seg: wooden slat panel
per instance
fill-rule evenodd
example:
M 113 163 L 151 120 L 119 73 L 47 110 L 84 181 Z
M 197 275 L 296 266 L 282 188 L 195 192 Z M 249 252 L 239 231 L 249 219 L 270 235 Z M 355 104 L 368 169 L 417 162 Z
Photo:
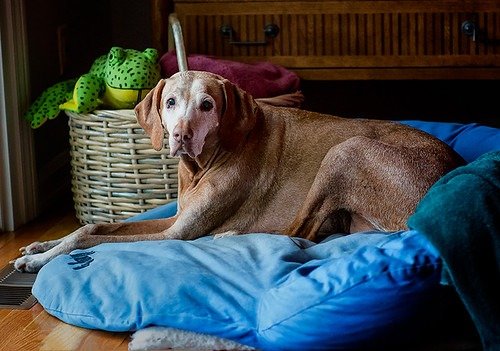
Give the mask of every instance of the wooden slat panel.
M 475 43 L 468 43 L 471 39 L 461 34 L 461 24 L 468 16 L 458 13 L 449 14 L 441 13 L 424 13 L 418 14 L 396 13 L 369 15 L 361 14 L 294 15 L 252 16 L 184 16 L 186 44 L 189 52 L 215 55 L 242 56 L 298 55 L 303 56 L 346 55 L 353 56 L 392 55 L 485 55 L 498 53 L 497 45 L 482 45 Z M 267 47 L 255 45 L 228 45 L 228 38 L 223 38 L 220 32 L 221 24 L 230 24 L 236 32 L 234 40 L 247 41 L 264 41 L 264 26 L 271 23 L 280 25 L 280 33 L 274 41 L 270 39 Z M 477 15 L 477 26 L 485 29 L 491 38 L 498 36 L 498 13 L 483 13 Z
M 400 53 L 400 45 L 401 41 L 400 30 L 400 13 L 393 13 L 392 15 L 391 30 L 392 36 L 391 40 L 392 44 L 392 50 L 390 54 L 391 55 L 399 55 Z
M 384 37 L 384 46 L 383 55 L 387 55 L 388 56 L 392 54 L 393 47 L 392 28 L 392 16 L 389 14 L 383 14 L 383 18 L 384 30 L 383 29 Z
M 350 43 L 349 44 L 350 37 L 349 22 L 346 15 L 344 15 L 338 14 L 338 19 L 340 27 L 340 32 L 339 30 L 341 46 L 339 55 L 349 55 L 350 53 L 349 49 Z
M 378 35 L 376 31 L 375 22 L 375 14 L 370 14 L 366 15 L 366 27 L 364 35 L 365 35 L 366 39 L 366 54 L 370 56 L 371 56 L 375 55 L 377 43 L 378 43 Z
M 409 48 L 413 43 L 414 45 L 414 38 L 410 37 L 409 38 L 408 29 L 408 15 L 407 13 L 403 13 L 398 15 L 398 20 L 399 20 L 398 24 L 399 28 L 399 36 L 398 36 L 400 44 L 399 54 L 404 56 L 409 55 Z
M 418 38 L 417 42 L 416 55 L 423 55 L 425 54 L 426 34 L 426 29 L 424 24 L 425 22 L 425 15 L 424 13 L 415 14 L 417 15 L 417 32 Z
M 494 47 L 494 54 L 500 55 L 500 13 L 494 13 L 493 19 L 493 24 L 492 24 L 494 29 L 490 35 L 491 39 L 495 41 L 496 45 L 492 46 Z
M 318 44 L 317 35 L 315 29 L 314 19 L 314 15 L 310 14 L 306 16 L 305 15 L 306 23 L 306 35 L 305 40 L 303 45 L 307 48 L 306 52 L 308 56 L 315 56 L 316 54 L 316 47 Z
M 236 39 L 237 41 L 241 41 L 248 40 L 248 24 L 247 24 L 249 16 L 238 16 L 237 19 L 237 23 L 239 23 Z M 240 55 L 250 55 L 248 46 L 235 45 L 237 46 L 233 46 L 233 50 Z M 237 26 L 233 22 L 233 28 Z
M 434 35 L 433 39 L 434 43 L 434 55 L 443 55 L 443 18 L 444 14 L 440 12 L 441 13 L 435 13 L 433 17 L 434 19 Z
M 345 17 L 347 24 L 348 22 L 348 27 L 349 31 L 347 35 L 347 40 L 348 44 L 347 51 L 345 55 L 349 55 L 353 56 L 356 55 L 357 51 L 358 36 L 357 31 L 357 14 L 352 14 L 345 16 Z
M 424 42 L 424 55 L 432 55 L 434 54 L 433 45 L 432 46 L 434 36 L 433 29 L 434 25 L 433 18 L 433 14 L 431 13 L 425 13 L 423 14 L 424 18 L 424 27 L 423 32 L 425 33 Z
M 256 29 L 255 31 L 256 37 L 255 35 L 255 40 L 264 40 L 265 38 L 264 33 L 264 29 L 266 24 L 264 20 L 264 15 L 257 15 L 256 17 L 255 15 L 255 20 L 254 25 Z M 265 55 L 266 47 L 270 47 L 270 45 L 265 45 L 267 46 L 258 46 L 256 47 L 257 55 L 259 56 L 263 56 Z
M 487 15 L 486 13 L 479 13 L 478 15 L 478 19 L 477 24 L 480 26 L 478 27 L 484 30 L 486 27 Z M 477 55 L 486 55 L 488 46 L 480 43 L 477 44 L 478 49 L 477 53 L 479 54 Z
M 443 54 L 447 55 L 451 55 L 452 53 L 452 47 L 451 42 L 452 44 L 451 23 L 451 14 L 446 12 L 443 16 L 442 20 L 443 20 L 442 24 L 443 30 Z
M 381 55 L 383 42 L 382 27 L 382 19 L 380 14 L 373 14 L 371 15 L 372 21 L 372 31 L 373 35 L 374 36 L 369 39 L 371 42 L 371 49 L 369 53 L 371 55 Z M 369 36 L 370 32 L 366 34 Z
M 463 20 L 475 20 L 478 26 L 486 31 L 490 38 L 500 35 L 499 22 L 500 4 L 496 11 L 480 12 L 481 8 L 486 7 L 485 2 L 475 2 L 474 9 L 469 2 L 449 2 L 445 8 L 438 2 L 428 2 L 406 1 L 395 7 L 393 2 L 385 1 L 302 2 L 271 2 L 254 7 L 252 2 L 245 2 L 231 10 L 231 2 L 210 3 L 207 10 L 206 3 L 183 3 L 177 8 L 192 11 L 198 6 L 199 14 L 195 16 L 177 13 L 185 29 L 187 52 L 222 56 L 232 59 L 245 57 L 250 61 L 268 60 L 292 69 L 349 67 L 353 68 L 428 67 L 487 67 L 480 65 L 486 64 L 492 67 L 500 67 L 499 46 L 474 42 L 460 31 Z M 227 38 L 221 37 L 220 30 L 221 24 L 230 24 L 235 30 L 234 40 L 247 41 L 264 41 L 263 27 L 271 23 L 277 24 L 281 30 L 277 38 L 269 40 L 266 46 L 248 45 L 230 45 Z M 285 6 L 287 11 L 270 12 L 276 5 Z M 215 16 L 210 12 L 219 12 Z
M 493 45 L 494 50 L 493 51 L 494 54 L 500 54 L 500 13 L 493 13 L 493 17 L 492 22 L 493 30 L 491 30 L 490 35 L 491 39 L 495 41 L 497 45 Z
M 296 44 L 300 41 L 299 33 L 298 16 L 296 15 L 292 15 L 289 17 L 290 21 L 290 28 L 289 32 L 290 38 L 290 48 L 291 50 L 289 52 L 292 56 L 299 55 L 299 49 L 299 45 Z M 285 52 L 282 54 L 286 55 L 289 53 Z M 286 28 L 282 28 L 283 31 Z M 281 34 L 285 36 L 285 33 Z M 301 45 L 300 45 L 301 48 L 303 46 Z
M 260 15 L 258 19 L 258 23 L 257 26 L 261 28 L 261 34 L 262 38 L 268 40 L 268 38 L 265 38 L 264 32 L 264 28 L 269 24 L 270 24 L 274 23 L 269 19 L 273 16 L 269 15 Z M 262 56 L 269 54 L 267 53 L 272 54 L 272 51 L 274 51 L 275 40 L 270 40 L 270 45 L 265 46 L 261 46 L 258 50 L 259 54 L 260 52 Z
M 356 54 L 365 56 L 368 51 L 366 46 L 367 32 L 366 14 L 363 13 L 358 15 L 357 16 L 356 36 L 358 37 L 358 45 Z
M 461 14 L 459 13 L 455 13 L 454 15 L 453 13 L 451 20 L 452 42 L 452 50 L 453 54 L 460 54 L 460 37 L 461 25 L 460 18 Z
M 259 22 L 259 15 L 254 15 L 256 16 L 250 16 L 251 20 L 248 24 L 248 36 L 250 41 L 254 42 L 261 41 L 265 40 L 264 31 L 263 32 L 264 26 L 265 25 L 260 25 Z M 260 49 L 263 47 L 257 46 L 250 46 L 250 52 L 253 54 L 258 55 L 262 55 Z
M 325 20 L 324 15 L 320 15 L 319 14 L 313 16 L 313 22 L 316 41 L 315 39 L 315 54 L 320 56 L 325 55 L 325 43 L 326 39 L 325 36 L 330 34 L 325 33 Z
M 281 32 L 279 36 L 282 43 L 281 47 L 280 48 L 280 54 L 278 55 L 282 56 L 287 55 L 284 53 L 290 52 L 291 42 L 291 37 L 290 35 L 286 36 L 282 34 Z M 285 28 L 290 28 L 290 22 L 291 20 L 289 15 L 280 16 L 276 15 L 275 17 L 277 17 L 282 18 L 281 23 L 282 21 L 282 25 L 280 27 L 280 31 L 282 31 L 284 27 Z
M 210 18 L 208 16 L 204 16 L 202 17 L 198 17 L 199 24 L 197 34 L 198 38 L 198 42 L 200 46 L 204 52 L 209 52 L 208 49 L 208 44 L 209 40 L 204 40 L 205 36 L 210 34 L 208 33 L 207 32 L 207 22 Z
M 205 24 L 205 28 L 203 28 L 209 37 L 214 37 L 216 33 L 214 33 L 215 31 L 215 15 L 211 15 L 213 16 L 207 16 L 206 19 Z M 217 41 L 211 40 L 207 40 L 206 42 L 207 52 L 211 52 L 215 54 L 216 50 L 215 46 Z
M 338 37 L 338 23 L 334 23 L 332 14 L 323 15 L 324 25 L 323 31 L 324 37 L 324 51 L 321 55 L 334 55 L 338 50 L 338 39 L 333 39 Z M 328 35 L 329 32 L 332 35 Z
M 328 54 L 335 55 L 340 55 L 341 53 L 341 34 L 340 36 L 341 30 L 341 26 L 338 14 L 331 14 L 329 15 L 328 16 L 328 20 L 331 24 L 331 37 L 330 37 L 326 39 L 330 44 L 331 42 L 331 50 L 326 53 L 327 56 Z

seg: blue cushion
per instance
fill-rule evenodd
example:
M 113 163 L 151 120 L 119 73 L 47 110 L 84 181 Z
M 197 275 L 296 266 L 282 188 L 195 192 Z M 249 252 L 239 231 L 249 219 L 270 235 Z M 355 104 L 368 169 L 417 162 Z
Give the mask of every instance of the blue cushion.
M 300 350 L 354 348 L 380 348 L 396 344 L 402 339 L 408 342 L 420 329 L 433 321 L 439 303 L 441 262 L 435 249 L 416 231 L 392 233 L 362 233 L 341 237 L 333 237 L 319 244 L 300 239 L 264 234 L 245 235 L 214 240 L 211 236 L 189 241 L 144 242 L 120 244 L 103 244 L 91 249 L 58 257 L 41 269 L 32 291 L 47 311 L 66 322 L 84 327 L 114 331 L 131 331 L 151 325 L 167 326 L 212 334 L 264 349 Z M 469 162 L 486 152 L 500 149 L 500 130 L 486 126 L 413 121 L 402 122 L 434 135 L 450 145 Z M 173 216 L 177 210 L 174 202 L 129 219 L 133 221 Z
M 441 262 L 435 249 L 416 231 L 390 233 L 364 233 L 332 238 L 319 244 L 300 239 L 268 234 L 253 234 L 216 239 L 205 237 L 192 241 L 169 241 L 103 244 L 90 249 L 58 257 L 41 269 L 33 288 L 34 295 L 48 312 L 68 323 L 84 327 L 115 331 L 131 331 L 151 325 L 167 326 L 212 334 L 264 349 L 308 350 L 359 347 L 387 337 L 391 332 L 390 342 L 396 342 L 398 335 L 406 338 L 423 321 L 417 316 L 431 314 L 429 303 L 439 288 Z
M 433 135 L 450 146 L 468 162 L 472 162 L 486 152 L 500 150 L 500 129 L 474 123 L 466 124 L 439 122 L 414 121 L 401 121 L 403 123 L 421 130 Z
M 139 221 L 155 219 L 172 217 L 176 214 L 177 210 L 177 201 L 172 201 L 172 202 L 159 206 L 156 208 L 147 211 L 129 218 L 125 220 L 126 222 L 131 221 Z

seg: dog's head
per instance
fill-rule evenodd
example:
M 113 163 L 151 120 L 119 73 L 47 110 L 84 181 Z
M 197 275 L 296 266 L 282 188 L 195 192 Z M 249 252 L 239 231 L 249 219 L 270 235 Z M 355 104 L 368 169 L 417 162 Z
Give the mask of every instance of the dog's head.
M 246 135 L 254 126 L 260 109 L 252 97 L 227 80 L 220 76 L 206 72 L 192 71 L 178 73 L 167 79 L 162 79 L 158 83 L 136 107 L 135 112 L 139 123 L 150 137 L 154 150 L 162 150 L 165 130 L 168 134 L 171 157 L 186 154 L 193 158 L 199 156 L 205 148 L 212 146 L 218 142 L 225 149 L 230 151 L 239 145 Z

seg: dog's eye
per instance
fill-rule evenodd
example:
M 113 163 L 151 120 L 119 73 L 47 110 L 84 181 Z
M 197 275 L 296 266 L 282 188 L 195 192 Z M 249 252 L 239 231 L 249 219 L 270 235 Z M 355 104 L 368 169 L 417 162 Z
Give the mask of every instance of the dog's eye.
M 175 99 L 171 98 L 170 97 L 167 101 L 167 108 L 169 108 L 175 105 Z
M 204 100 L 201 105 L 201 110 L 205 111 L 209 111 L 213 108 L 213 104 L 209 101 L 208 100 Z

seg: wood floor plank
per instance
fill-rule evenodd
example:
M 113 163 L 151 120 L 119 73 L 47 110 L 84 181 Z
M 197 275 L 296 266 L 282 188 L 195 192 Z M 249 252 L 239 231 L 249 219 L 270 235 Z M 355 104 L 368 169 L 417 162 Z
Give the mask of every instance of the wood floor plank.
M 44 336 L 37 333 L 37 331 L 15 331 L 0 341 L 0 349 L 3 351 L 17 351 L 21 350 L 26 351 L 32 351 L 39 350 L 42 339 L 43 340 Z
M 37 305 L 43 310 L 34 318 L 32 322 L 27 325 L 26 329 L 31 331 L 35 330 L 40 334 L 46 335 L 41 345 L 41 349 L 52 350 L 56 349 L 87 350 L 127 350 L 129 335 L 128 333 L 111 333 L 100 331 L 83 329 L 75 327 L 62 323 L 61 321 L 45 312 L 39 304 Z M 66 342 L 67 334 L 71 334 L 73 336 Z
M 37 331 L 29 331 L 24 328 L 42 311 L 36 310 L 12 310 L 2 322 L 0 330 L 0 350 L 26 350 L 37 349 L 35 344 L 39 344 L 41 338 L 36 338 Z
M 56 216 L 46 219 L 42 219 L 29 224 L 14 232 L 4 233 L 0 236 L 0 267 L 4 266 L 11 260 L 20 256 L 19 248 L 27 245 L 35 241 L 43 241 L 56 239 L 68 234 L 77 229 L 80 225 L 72 212 L 70 212 L 62 216 Z
M 78 350 L 87 336 L 90 334 L 90 330 L 85 329 L 69 325 L 64 323 L 60 323 L 53 328 L 43 340 L 39 350 L 44 350 L 48 351 L 55 350 L 59 350 L 63 351 L 70 350 Z
M 40 304 L 35 305 L 42 309 L 42 312 L 37 315 L 26 327 L 26 329 L 31 330 L 37 330 L 47 332 L 49 332 L 62 322 L 53 316 L 44 311 Z
M 0 251 L 7 243 L 15 238 L 15 233 L 13 232 L 0 232 Z
M 100 331 L 93 331 L 92 333 L 88 334 L 78 350 L 109 350 L 124 351 L 128 349 L 129 333 L 112 333 Z
M 0 350 L 4 351 L 59 350 L 74 350 L 78 351 L 87 350 L 104 350 L 127 351 L 130 333 L 112 333 L 80 328 L 66 324 L 45 312 L 41 304 L 37 304 L 29 310 L 0 309 Z M 51 215 L 35 221 L 13 232 L 0 234 L 0 267 L 4 267 L 8 262 L 19 255 L 18 249 L 34 241 L 42 241 L 56 239 L 68 234 L 80 226 L 72 210 L 61 213 Z
M 2 324 L 6 319 L 11 312 L 13 310 L 7 309 L 0 309 L 0 326 L 2 326 Z

